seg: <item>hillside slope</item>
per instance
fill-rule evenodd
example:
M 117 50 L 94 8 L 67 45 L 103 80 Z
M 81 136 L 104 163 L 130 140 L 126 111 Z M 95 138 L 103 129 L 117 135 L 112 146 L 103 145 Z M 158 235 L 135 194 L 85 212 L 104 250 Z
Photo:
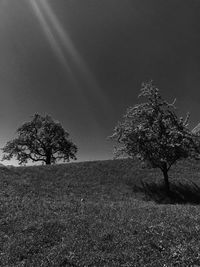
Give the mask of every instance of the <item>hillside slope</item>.
M 51 166 L 9 168 L 0 168 L 0 266 L 127 266 L 196 266 L 200 266 L 200 210 L 199 206 L 200 200 L 200 163 L 185 161 L 174 167 L 170 173 L 173 194 L 171 199 L 165 198 L 162 182 L 162 177 L 159 171 L 141 168 L 140 163 L 129 160 L 111 160 L 105 161 L 66 164 Z

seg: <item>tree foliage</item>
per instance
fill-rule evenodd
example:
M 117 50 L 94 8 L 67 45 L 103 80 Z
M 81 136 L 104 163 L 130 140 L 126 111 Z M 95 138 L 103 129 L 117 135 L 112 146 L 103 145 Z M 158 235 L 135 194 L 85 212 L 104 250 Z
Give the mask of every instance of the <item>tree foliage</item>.
M 178 118 L 175 112 L 175 108 L 174 103 L 170 104 L 160 96 L 159 89 L 158 90 L 151 80 L 150 82 L 142 84 L 142 88 L 139 97 L 145 97 L 146 102 L 130 107 L 123 119 L 123 121 L 118 123 L 114 130 L 114 133 L 111 138 L 118 142 L 118 145 L 115 152 L 117 156 L 123 155 L 127 155 L 131 157 L 137 157 L 141 160 L 147 162 L 151 167 L 160 169 L 163 173 L 167 190 L 169 192 L 168 172 L 172 165 L 176 163 L 178 160 L 194 156 L 198 153 L 197 142 L 193 133 L 188 129 L 188 124 L 189 114 L 184 121 L 183 118 Z
M 4 154 L 3 160 L 10 160 L 14 155 L 20 163 L 18 164 L 23 164 L 28 162 L 28 160 L 32 160 L 32 162 L 43 162 L 46 164 L 51 164 L 56 162 L 60 160 L 67 161 L 71 159 L 76 159 L 77 148 L 75 144 L 74 145 L 70 139 L 69 141 L 69 133 L 64 130 L 62 126 L 59 122 L 55 122 L 50 116 L 42 116 L 38 114 L 35 114 L 30 122 L 27 122 L 17 129 L 17 138 L 8 142 L 2 150 Z

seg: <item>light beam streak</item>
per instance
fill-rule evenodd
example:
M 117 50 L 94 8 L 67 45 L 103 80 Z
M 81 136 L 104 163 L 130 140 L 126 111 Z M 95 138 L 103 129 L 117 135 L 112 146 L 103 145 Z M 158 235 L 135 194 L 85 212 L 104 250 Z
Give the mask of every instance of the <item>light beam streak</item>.
M 49 42 L 53 50 L 59 59 L 59 60 L 71 75 L 72 76 L 73 76 L 72 72 L 65 58 L 64 52 L 62 50 L 58 41 L 57 40 L 55 35 L 42 12 L 38 4 L 35 0 L 30 0 L 30 3 L 38 19 Z
M 106 109 L 110 116 L 113 112 L 111 106 L 107 98 L 98 84 L 93 75 L 89 69 L 87 65 L 75 47 L 69 35 L 63 27 L 51 7 L 47 0 L 30 0 L 31 5 L 34 10 L 36 15 L 42 26 L 44 32 L 47 37 L 49 42 L 60 61 L 66 69 L 70 76 L 73 81 L 79 89 L 82 87 L 78 78 L 82 77 L 82 79 L 90 93 L 96 101 L 98 103 L 92 103 L 93 105 L 98 104 L 104 112 Z M 75 75 L 75 71 L 78 71 L 79 75 Z

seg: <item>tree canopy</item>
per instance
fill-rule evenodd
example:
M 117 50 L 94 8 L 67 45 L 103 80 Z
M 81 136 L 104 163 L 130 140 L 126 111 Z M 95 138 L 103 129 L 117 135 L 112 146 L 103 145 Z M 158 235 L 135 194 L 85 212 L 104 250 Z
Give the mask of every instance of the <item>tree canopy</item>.
M 51 164 L 61 160 L 64 161 L 68 161 L 71 159 L 76 159 L 77 148 L 75 144 L 69 139 L 69 133 L 63 129 L 62 125 L 58 122 L 56 122 L 48 115 L 44 116 L 38 115 L 40 114 L 35 114 L 31 121 L 25 123 L 17 129 L 17 134 L 18 136 L 14 139 L 8 142 L 2 150 L 4 154 L 3 160 L 10 160 L 13 156 L 16 157 L 20 164 L 24 164 L 28 162 L 28 160 L 32 160 L 32 162 L 42 162 L 46 164 Z
M 118 145 L 115 150 L 116 156 L 125 155 L 132 157 L 137 157 L 141 160 L 148 163 L 151 167 L 160 169 L 163 173 L 167 191 L 169 192 L 168 172 L 172 165 L 176 163 L 178 160 L 195 156 L 199 153 L 197 144 L 198 142 L 193 133 L 189 130 L 188 125 L 189 115 L 187 115 L 185 120 L 182 118 L 178 118 L 175 112 L 176 109 L 174 103 L 170 104 L 162 98 L 157 87 L 156 87 L 151 80 L 150 82 L 142 84 L 141 92 L 138 96 L 145 98 L 146 102 L 128 108 L 127 112 L 123 119 L 123 121 L 118 123 L 114 130 L 114 133 L 111 138 L 117 141 Z

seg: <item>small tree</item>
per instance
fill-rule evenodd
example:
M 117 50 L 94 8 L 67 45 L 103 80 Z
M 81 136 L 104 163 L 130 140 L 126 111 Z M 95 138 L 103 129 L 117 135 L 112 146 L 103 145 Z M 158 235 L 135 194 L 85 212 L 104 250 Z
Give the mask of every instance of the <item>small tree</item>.
M 46 164 L 50 164 L 54 163 L 59 160 L 68 161 L 71 159 L 76 159 L 77 147 L 68 139 L 69 135 L 63 128 L 60 123 L 54 121 L 50 116 L 46 116 L 42 117 L 41 115 L 35 114 L 32 120 L 23 124 L 17 131 L 18 137 L 13 140 L 8 142 L 3 149 L 2 149 L 4 153 L 3 160 L 10 160 L 14 156 L 16 157 L 20 164 L 27 163 L 28 160 L 32 160 L 32 162 L 43 162 Z
M 166 190 L 169 195 L 170 191 L 170 187 L 169 183 L 168 172 L 172 165 L 176 163 L 177 161 L 191 156 L 195 156 L 198 152 L 195 137 L 187 127 L 189 116 L 187 115 L 186 119 L 181 118 L 179 119 L 175 113 L 175 108 L 174 103 L 170 104 L 160 96 L 158 89 L 153 85 L 152 81 L 147 83 L 142 84 L 142 88 L 139 97 L 143 97 L 147 99 L 146 103 L 139 104 L 129 108 L 122 122 L 118 123 L 114 130 L 114 134 L 110 137 L 118 142 L 119 146 L 115 149 L 116 156 L 125 155 L 132 157 L 137 157 L 141 160 L 148 163 L 151 167 L 160 169 L 163 173 Z

